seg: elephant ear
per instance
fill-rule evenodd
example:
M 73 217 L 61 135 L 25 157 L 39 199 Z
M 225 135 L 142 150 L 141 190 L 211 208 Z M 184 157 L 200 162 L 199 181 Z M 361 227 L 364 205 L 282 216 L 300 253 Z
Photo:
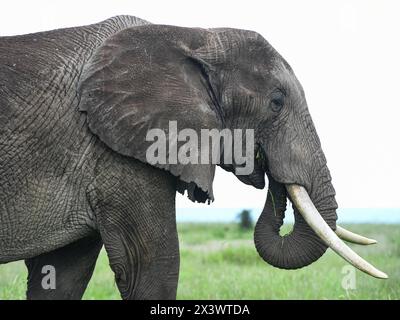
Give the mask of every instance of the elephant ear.
M 204 53 L 209 31 L 200 29 L 193 29 L 156 25 L 149 25 L 125 29 L 107 39 L 95 52 L 83 69 L 79 86 L 80 101 L 79 110 L 87 113 L 87 120 L 90 130 L 96 135 L 111 149 L 123 155 L 135 158 L 141 161 L 166 170 L 178 177 L 178 189 L 182 194 L 187 189 L 189 198 L 193 201 L 203 202 L 213 200 L 212 184 L 215 171 L 215 164 L 187 163 L 183 164 L 176 160 L 176 156 L 171 159 L 168 144 L 166 150 L 165 164 L 147 160 L 146 152 L 155 142 L 145 140 L 150 129 L 160 129 L 168 135 L 171 121 L 176 121 L 177 130 L 188 129 L 194 130 L 199 138 L 198 142 L 200 147 L 201 129 L 221 129 L 221 121 L 215 109 L 215 97 L 210 86 L 210 82 L 206 73 L 207 66 L 201 58 L 196 56 L 196 52 Z M 177 150 L 186 142 L 180 141 L 177 146 Z

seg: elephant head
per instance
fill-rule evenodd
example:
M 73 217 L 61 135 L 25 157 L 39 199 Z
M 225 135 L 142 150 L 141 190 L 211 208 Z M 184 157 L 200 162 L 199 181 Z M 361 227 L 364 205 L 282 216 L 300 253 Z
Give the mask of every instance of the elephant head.
M 145 139 L 149 129 L 156 128 L 168 131 L 168 122 L 175 120 L 179 128 L 191 128 L 200 134 L 202 128 L 254 129 L 255 153 L 254 172 L 245 176 L 237 176 L 241 181 L 263 189 L 265 173 L 268 177 L 269 187 L 266 203 L 255 229 L 255 245 L 262 259 L 279 268 L 291 269 L 303 267 L 315 261 L 330 247 L 352 264 L 373 276 L 385 278 L 385 274 L 376 269 L 357 255 L 339 239 L 368 244 L 374 241 L 357 235 L 337 226 L 335 193 L 326 161 L 319 139 L 308 109 L 304 92 L 291 67 L 267 41 L 256 32 L 232 29 L 195 29 L 156 25 L 147 25 L 126 29 L 108 38 L 94 53 L 83 69 L 80 84 L 80 110 L 86 112 L 90 129 L 110 148 L 122 154 L 146 162 L 146 151 L 151 143 Z M 171 161 L 164 164 L 151 164 L 168 171 L 178 177 L 178 191 L 187 190 L 191 200 L 203 202 L 213 199 L 212 184 L 215 169 L 213 164 L 175 163 Z M 287 199 L 292 200 L 295 216 L 295 223 L 291 233 L 282 237 L 279 233 L 284 217 Z M 223 169 L 234 171 L 236 165 L 222 164 Z

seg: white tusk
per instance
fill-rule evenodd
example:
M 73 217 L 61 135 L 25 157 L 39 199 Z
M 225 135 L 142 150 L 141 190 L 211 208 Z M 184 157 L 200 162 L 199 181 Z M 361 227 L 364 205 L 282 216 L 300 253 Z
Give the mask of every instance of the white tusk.
M 304 219 L 313 230 L 331 249 L 355 267 L 364 272 L 374 277 L 385 279 L 389 277 L 385 273 L 377 269 L 358 255 L 341 240 L 329 226 L 321 216 L 317 210 L 304 187 L 294 184 L 286 185 L 287 190 L 294 204 Z
M 337 226 L 335 233 L 343 240 L 357 244 L 364 245 L 376 244 L 377 242 L 376 240 L 372 239 L 359 235 L 339 226 Z

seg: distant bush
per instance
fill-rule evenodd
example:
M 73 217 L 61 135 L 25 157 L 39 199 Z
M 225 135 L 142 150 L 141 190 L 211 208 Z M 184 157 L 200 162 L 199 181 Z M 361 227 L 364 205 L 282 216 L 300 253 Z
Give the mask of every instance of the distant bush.
M 238 214 L 239 224 L 240 229 L 247 230 L 252 229 L 253 227 L 253 221 L 251 216 L 251 212 L 248 210 L 243 210 Z

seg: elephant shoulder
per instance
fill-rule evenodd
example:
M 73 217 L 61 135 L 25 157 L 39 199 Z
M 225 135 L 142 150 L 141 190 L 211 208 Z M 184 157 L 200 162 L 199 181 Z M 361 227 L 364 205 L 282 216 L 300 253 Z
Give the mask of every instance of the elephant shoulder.
M 37 96 L 45 92 L 57 93 L 57 89 L 65 90 L 65 88 L 75 89 L 73 82 L 77 81 L 85 63 L 91 56 L 96 48 L 112 35 L 127 28 L 150 23 L 133 16 L 115 16 L 99 23 L 83 26 L 59 29 L 22 35 L 0 37 L 0 109 L 8 102 L 8 108 L 19 108 L 26 105 L 32 95 Z

